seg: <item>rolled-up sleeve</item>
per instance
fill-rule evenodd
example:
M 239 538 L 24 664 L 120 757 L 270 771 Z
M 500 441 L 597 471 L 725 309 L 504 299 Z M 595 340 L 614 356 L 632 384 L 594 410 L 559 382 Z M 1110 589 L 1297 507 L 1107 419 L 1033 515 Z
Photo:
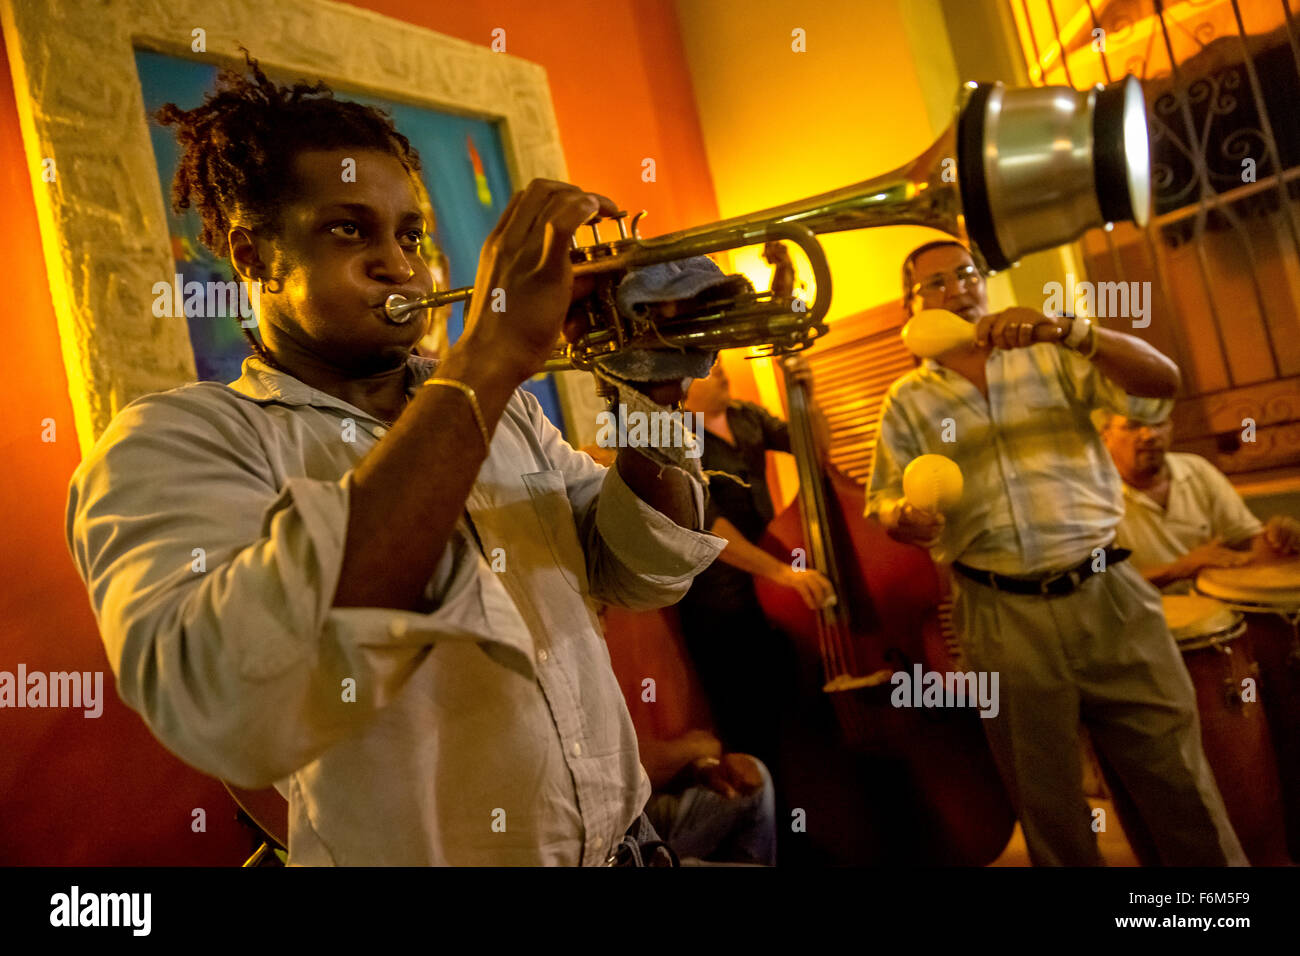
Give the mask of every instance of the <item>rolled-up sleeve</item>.
M 625 483 L 616 467 L 604 468 L 585 453 L 574 450 L 546 418 L 535 398 L 521 391 L 547 461 L 564 474 L 566 488 L 585 555 L 591 597 L 600 602 L 634 610 L 654 609 L 675 603 L 684 596 L 695 576 L 712 562 L 726 546 L 726 540 L 711 534 L 686 529 L 640 499 Z M 703 527 L 705 492 L 701 484 L 692 478 L 696 522 Z
M 903 497 L 902 477 L 903 467 L 921 454 L 900 406 L 892 395 L 887 395 L 882 405 L 876 441 L 873 450 L 870 476 L 868 480 L 864 516 L 879 516 L 884 509 Z
M 74 475 L 69 488 L 66 531 L 70 551 L 88 590 L 120 694 L 168 748 L 199 769 L 250 789 L 269 785 L 307 764 L 348 733 L 355 731 L 395 696 L 436 639 L 485 639 L 485 612 L 480 561 L 458 561 L 454 541 L 441 558 L 446 584 L 430 614 L 382 608 L 332 608 L 345 547 L 351 472 L 336 481 L 294 477 L 277 487 L 254 430 L 237 416 L 173 392 L 141 399 L 122 411 Z M 526 670 L 532 653 L 511 654 L 509 635 L 501 635 L 505 655 Z

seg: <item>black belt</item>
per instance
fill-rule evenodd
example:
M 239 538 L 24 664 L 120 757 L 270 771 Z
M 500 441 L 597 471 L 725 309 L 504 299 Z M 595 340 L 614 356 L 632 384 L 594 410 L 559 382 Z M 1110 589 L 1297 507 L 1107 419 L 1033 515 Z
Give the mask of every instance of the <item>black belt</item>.
M 667 843 L 659 839 L 644 811 L 631 825 L 622 839 L 610 852 L 605 861 L 604 866 L 629 867 L 680 867 L 680 862 L 676 853 Z
M 1097 558 L 1090 556 L 1071 569 L 1036 578 L 1011 577 L 987 570 L 977 569 L 955 561 L 951 567 L 969 579 L 1001 591 L 1026 595 L 1057 596 L 1071 594 L 1097 571 L 1092 568 Z M 1104 568 L 1123 561 L 1132 554 L 1129 550 L 1109 546 L 1104 549 Z

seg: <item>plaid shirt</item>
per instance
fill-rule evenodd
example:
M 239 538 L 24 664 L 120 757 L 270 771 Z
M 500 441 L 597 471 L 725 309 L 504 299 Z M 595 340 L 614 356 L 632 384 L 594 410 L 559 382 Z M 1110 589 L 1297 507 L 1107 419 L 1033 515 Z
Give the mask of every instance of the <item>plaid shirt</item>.
M 884 400 L 868 489 L 866 513 L 871 516 L 902 496 L 902 472 L 911 460 L 925 453 L 943 454 L 957 462 L 965 479 L 961 502 L 946 512 L 945 532 L 932 554 L 936 561 L 955 561 L 1005 574 L 1032 575 L 1071 567 L 1111 540 L 1124 513 L 1122 482 L 1089 416 L 1099 406 L 1132 418 L 1155 420 L 1168 414 L 1173 401 L 1131 397 L 1078 354 L 1050 343 L 1017 349 L 992 351 L 986 363 L 988 401 L 968 379 L 930 359 L 894 383 Z

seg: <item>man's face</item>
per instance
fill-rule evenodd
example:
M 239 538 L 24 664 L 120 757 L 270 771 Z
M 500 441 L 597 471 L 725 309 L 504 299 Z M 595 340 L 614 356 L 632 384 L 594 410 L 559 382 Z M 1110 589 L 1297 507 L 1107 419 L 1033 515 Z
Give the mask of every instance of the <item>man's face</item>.
M 401 366 L 428 326 L 428 313 L 421 313 L 405 325 L 395 325 L 384 318 L 383 303 L 394 291 L 413 298 L 432 292 L 431 272 L 417 251 L 425 227 L 414 186 L 399 160 L 387 153 L 355 149 L 303 152 L 294 159 L 299 191 L 285 211 L 281 236 L 271 238 L 273 276 L 283 279 L 283 292 L 262 295 L 263 321 L 273 327 L 274 337 L 290 339 L 297 347 L 333 367 L 361 376 Z M 343 181 L 344 159 L 355 159 L 355 181 Z
M 1116 415 L 1112 417 L 1101 435 L 1120 474 L 1127 480 L 1153 477 L 1160 472 L 1172 440 L 1172 422 L 1168 419 L 1156 424 L 1150 424 Z
M 715 362 L 708 376 L 693 381 L 685 398 L 684 405 L 687 410 L 704 414 L 714 414 L 725 409 L 730 402 L 729 380 L 720 357 Z
M 913 313 L 926 309 L 942 308 L 952 312 L 973 323 L 987 313 L 987 297 L 985 283 L 969 253 L 958 246 L 945 245 L 922 253 L 914 262 L 914 279 L 911 302 Z

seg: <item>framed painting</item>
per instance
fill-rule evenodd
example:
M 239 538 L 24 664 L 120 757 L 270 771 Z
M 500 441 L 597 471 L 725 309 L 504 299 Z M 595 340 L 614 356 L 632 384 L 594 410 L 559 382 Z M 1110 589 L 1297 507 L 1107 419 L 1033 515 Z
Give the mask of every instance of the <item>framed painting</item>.
M 160 283 L 232 279 L 228 263 L 216 261 L 197 241 L 197 214 L 178 216 L 170 211 L 170 183 L 179 153 L 170 132 L 150 119 L 165 101 L 187 108 L 198 105 L 222 66 L 243 67 L 242 43 L 274 80 L 323 79 L 339 97 L 385 108 L 422 156 L 425 188 L 435 223 L 427 256 L 441 284 L 472 285 L 481 245 L 514 190 L 534 177 L 567 178 L 544 69 L 535 64 L 357 8 L 324 0 L 286 0 L 275 4 L 229 3 L 218 17 L 201 0 L 3 0 L 2 16 L 79 441 L 88 450 L 118 410 L 139 396 L 199 379 L 233 381 L 248 350 L 238 324 L 156 307 Z M 528 382 L 549 416 L 576 445 L 594 433 L 590 377 L 576 372 Z M 462 318 L 457 305 L 445 324 L 448 341 L 460 334 Z

